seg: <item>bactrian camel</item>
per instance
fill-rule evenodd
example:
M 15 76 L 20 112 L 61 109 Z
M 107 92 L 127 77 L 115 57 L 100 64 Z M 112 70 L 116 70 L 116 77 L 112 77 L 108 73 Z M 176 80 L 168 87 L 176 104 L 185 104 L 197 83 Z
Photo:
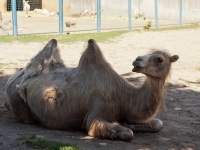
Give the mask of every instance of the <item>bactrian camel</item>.
M 163 94 L 163 89 L 165 81 L 170 71 L 171 63 L 177 61 L 179 57 L 176 55 L 171 56 L 166 52 L 157 50 L 150 54 L 137 57 L 133 64 L 133 72 L 142 73 L 146 75 L 146 80 L 140 88 L 135 87 L 117 73 L 105 59 L 99 47 L 95 41 L 91 39 L 88 41 L 88 45 L 81 57 L 78 66 L 74 68 L 70 68 L 66 67 L 60 55 L 56 40 L 52 39 L 47 44 L 36 56 L 31 59 L 27 66 L 20 70 L 8 79 L 6 92 L 9 100 L 5 105 L 16 117 L 26 123 L 33 123 L 38 122 L 47 128 L 63 130 L 68 130 L 85 129 L 89 136 L 110 139 L 116 139 L 126 141 L 131 141 L 134 136 L 133 131 L 140 131 L 159 132 L 163 125 L 161 120 L 154 118 L 160 106 L 164 105 Z

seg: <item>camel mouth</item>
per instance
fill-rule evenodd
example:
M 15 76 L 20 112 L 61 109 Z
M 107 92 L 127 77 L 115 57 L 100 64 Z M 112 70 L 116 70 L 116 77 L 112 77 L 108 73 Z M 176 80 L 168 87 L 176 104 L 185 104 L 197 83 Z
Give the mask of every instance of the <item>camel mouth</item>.
M 141 61 L 135 61 L 131 64 L 135 67 L 131 70 L 134 72 L 138 72 L 142 70 L 145 66 L 143 65 Z
M 144 68 L 140 66 L 133 66 L 135 67 L 131 70 L 134 72 L 136 72 Z

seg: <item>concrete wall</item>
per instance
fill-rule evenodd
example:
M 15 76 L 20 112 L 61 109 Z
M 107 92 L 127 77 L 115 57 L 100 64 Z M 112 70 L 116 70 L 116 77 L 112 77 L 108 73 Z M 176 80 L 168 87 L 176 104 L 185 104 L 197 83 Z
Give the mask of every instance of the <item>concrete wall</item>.
M 177 21 L 179 17 L 179 0 L 158 0 L 158 11 L 159 15 L 158 16 L 160 20 L 168 20 Z M 127 17 L 128 9 L 128 0 L 101 0 L 102 4 L 102 15 L 108 16 L 112 16 L 114 15 Z M 84 10 L 89 9 L 95 11 L 96 11 L 96 0 L 63 0 L 64 6 L 64 16 L 69 16 L 72 14 L 79 14 Z M 200 0 L 183 0 L 183 21 L 185 21 L 200 22 Z M 154 0 L 132 0 L 132 11 L 134 15 L 134 9 L 138 9 L 144 12 L 147 18 L 153 19 L 154 17 Z M 42 8 L 51 11 L 59 11 L 58 8 L 58 0 L 42 0 Z M 7 11 L 7 0 L 0 0 L 0 11 L 5 12 L 3 11 Z
M 162 19 L 178 20 L 179 16 L 179 0 L 161 0 L 163 1 L 158 1 L 159 11 L 158 9 L 159 14 L 159 18 Z M 183 21 L 185 21 L 200 22 L 200 1 L 198 0 L 183 0 Z
M 168 20 L 177 21 L 179 18 L 179 0 L 158 0 L 158 16 L 160 20 Z M 110 0 L 101 0 L 102 2 L 102 6 L 103 14 L 112 15 L 122 15 L 127 16 L 127 12 L 128 8 L 127 4 L 127 0 L 114 0 L 116 1 Z M 200 0 L 184 0 L 182 1 L 183 5 L 183 21 L 187 21 L 200 22 Z M 147 18 L 153 19 L 154 17 L 154 0 L 132 0 L 132 12 L 134 16 L 134 10 L 136 9 L 140 10 L 144 12 Z
M 71 14 L 80 14 L 81 12 L 85 10 L 89 10 L 96 11 L 96 0 L 71 0 L 70 5 L 71 10 Z
M 46 9 L 51 12 L 58 12 L 59 10 L 59 1 L 57 0 L 42 0 L 42 9 Z M 63 0 L 63 10 L 64 16 L 69 16 L 71 12 L 70 4 L 70 0 Z
M 179 18 L 179 0 L 158 0 L 158 14 L 159 20 L 168 20 L 177 21 Z M 121 15 L 127 16 L 128 11 L 127 13 L 128 7 L 127 0 L 115 0 L 117 1 L 109 0 L 101 0 L 102 2 L 102 14 L 111 15 L 118 15 L 123 16 Z M 200 0 L 183 0 L 183 21 L 187 21 L 200 22 Z M 154 19 L 154 0 L 132 0 L 132 12 L 134 16 L 134 12 L 136 8 L 137 9 L 144 12 L 147 18 Z
M 2 12 L 6 12 L 7 10 L 7 0 L 0 0 L 0 11 Z

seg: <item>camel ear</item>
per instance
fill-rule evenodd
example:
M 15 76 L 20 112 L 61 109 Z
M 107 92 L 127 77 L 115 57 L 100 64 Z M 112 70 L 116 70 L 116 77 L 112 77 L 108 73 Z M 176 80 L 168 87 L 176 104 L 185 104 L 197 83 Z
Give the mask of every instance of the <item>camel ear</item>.
M 179 58 L 179 56 L 177 55 L 173 55 L 170 59 L 171 62 L 176 62 Z

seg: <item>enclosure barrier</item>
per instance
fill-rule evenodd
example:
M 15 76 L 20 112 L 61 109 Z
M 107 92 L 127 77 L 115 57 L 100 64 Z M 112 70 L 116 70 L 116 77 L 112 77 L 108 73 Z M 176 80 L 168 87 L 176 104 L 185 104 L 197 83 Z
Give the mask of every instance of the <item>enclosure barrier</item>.
M 63 0 L 59 0 L 59 33 L 62 34 L 63 34 Z
M 155 10 L 155 27 L 158 28 L 158 7 L 157 0 L 154 0 Z
M 17 5 L 16 1 L 18 0 L 11 0 L 12 16 L 12 24 L 13 36 L 18 36 L 18 27 L 17 10 Z M 96 2 L 96 30 L 97 32 L 101 32 L 102 28 L 102 23 L 105 23 L 103 22 L 102 21 L 102 1 L 100 0 L 95 0 Z M 133 23 L 132 10 L 132 6 L 134 6 L 133 0 L 127 0 L 126 2 L 128 7 L 127 8 L 127 13 L 128 11 L 127 18 L 127 28 L 130 30 L 132 30 L 134 22 Z M 59 27 L 58 32 L 59 34 L 63 34 L 64 32 L 63 27 L 64 23 L 63 16 L 63 0 L 58 0 L 59 5 L 58 10 L 59 8 L 58 15 L 58 23 Z M 159 8 L 158 1 L 156 0 L 154 0 L 154 12 L 155 28 L 159 29 L 159 16 L 158 18 L 159 12 Z M 183 23 L 183 15 L 182 10 L 183 12 L 182 6 L 183 8 L 183 4 L 182 0 L 179 0 L 179 18 L 178 16 L 179 23 L 178 23 L 181 27 Z
M 16 8 L 17 8 L 16 4 L 16 0 L 12 0 L 12 6 L 11 4 L 12 8 L 12 22 L 13 32 L 13 36 L 17 36 L 18 35 L 17 30 L 17 12 Z

